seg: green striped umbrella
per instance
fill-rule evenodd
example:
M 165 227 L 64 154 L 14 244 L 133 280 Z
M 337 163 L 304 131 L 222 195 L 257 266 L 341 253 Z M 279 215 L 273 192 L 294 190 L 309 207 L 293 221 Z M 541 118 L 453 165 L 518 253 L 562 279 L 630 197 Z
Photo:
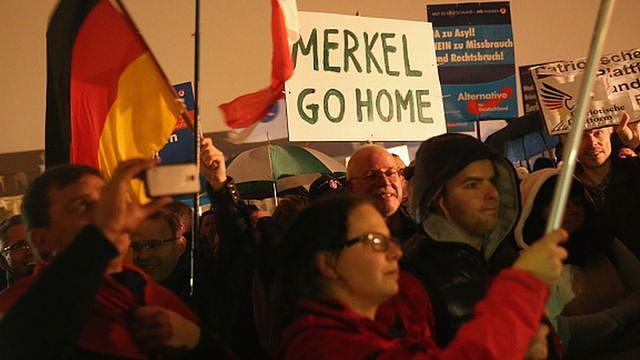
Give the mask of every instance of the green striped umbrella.
M 334 173 L 338 176 L 344 175 L 346 171 L 345 166 L 329 156 L 317 150 L 305 147 L 290 145 L 264 145 L 243 152 L 231 159 L 227 165 L 227 173 L 234 178 L 239 190 L 245 197 L 254 196 L 259 198 L 274 196 L 274 192 L 282 191 L 299 186 L 308 185 L 320 175 Z

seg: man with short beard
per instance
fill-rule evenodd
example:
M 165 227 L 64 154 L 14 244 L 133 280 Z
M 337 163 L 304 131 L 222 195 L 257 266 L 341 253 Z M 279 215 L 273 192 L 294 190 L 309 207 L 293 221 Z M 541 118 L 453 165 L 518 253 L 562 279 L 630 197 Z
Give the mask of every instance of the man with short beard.
M 414 173 L 411 181 L 413 214 L 419 225 L 418 233 L 405 244 L 405 257 L 401 265 L 416 276 L 428 291 L 432 301 L 436 327 L 436 340 L 441 347 L 447 346 L 462 325 L 471 319 L 475 304 L 485 296 L 489 283 L 499 270 L 511 265 L 518 255 L 512 233 L 519 214 L 519 198 L 518 183 L 513 166 L 502 156 L 475 138 L 460 134 L 445 134 L 428 139 L 422 144 L 416 155 Z M 535 358 L 545 358 L 547 351 L 545 337 L 548 331 L 547 326 L 541 326 L 530 346 L 530 355 Z
M 640 158 L 635 157 L 627 158 L 620 158 L 612 152 L 612 136 L 614 132 L 613 126 L 596 129 L 586 130 L 583 134 L 581 143 L 578 152 L 578 162 L 576 170 L 576 175 L 583 185 L 590 204 L 601 215 L 613 232 L 636 256 L 640 258 L 640 242 L 634 225 L 640 215 Z M 629 125 L 630 118 L 625 112 L 619 126 L 614 130 L 624 145 L 632 149 L 637 149 L 640 145 L 640 132 L 639 123 Z
M 379 145 L 369 144 L 358 149 L 352 154 L 347 167 L 347 185 L 350 190 L 354 194 L 371 198 L 376 207 L 385 218 L 392 235 L 402 244 L 415 233 L 415 224 L 402 204 L 404 196 L 403 191 L 403 175 L 392 155 L 385 149 Z

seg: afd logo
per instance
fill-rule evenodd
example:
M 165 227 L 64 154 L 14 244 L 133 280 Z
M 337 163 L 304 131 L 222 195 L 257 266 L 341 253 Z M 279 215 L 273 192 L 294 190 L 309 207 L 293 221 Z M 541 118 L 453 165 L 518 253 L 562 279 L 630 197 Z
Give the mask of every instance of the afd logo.
M 561 90 L 543 82 L 541 93 L 542 103 L 549 111 L 556 112 L 560 120 L 552 129 L 552 132 L 567 131 L 570 127 L 571 123 L 570 119 L 574 117 L 574 110 L 576 106 L 576 102 L 573 96 Z
M 548 84 L 543 82 L 543 87 L 541 91 L 542 102 L 545 107 L 551 111 L 559 112 L 558 113 L 562 119 L 570 114 L 572 117 L 576 104 L 576 102 L 573 96 Z

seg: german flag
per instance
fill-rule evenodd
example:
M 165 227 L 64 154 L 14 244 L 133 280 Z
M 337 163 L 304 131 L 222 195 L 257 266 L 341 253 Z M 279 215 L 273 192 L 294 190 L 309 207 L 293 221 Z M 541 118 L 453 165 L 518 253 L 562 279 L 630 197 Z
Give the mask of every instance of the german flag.
M 186 111 L 140 34 L 121 7 L 116 8 L 109 0 L 61 0 L 50 20 L 47 36 L 47 93 L 45 159 L 47 166 L 63 163 L 78 163 L 96 167 L 108 178 L 119 162 L 136 157 L 150 158 L 166 144 L 176 124 L 178 117 Z M 140 186 L 135 192 L 142 195 Z

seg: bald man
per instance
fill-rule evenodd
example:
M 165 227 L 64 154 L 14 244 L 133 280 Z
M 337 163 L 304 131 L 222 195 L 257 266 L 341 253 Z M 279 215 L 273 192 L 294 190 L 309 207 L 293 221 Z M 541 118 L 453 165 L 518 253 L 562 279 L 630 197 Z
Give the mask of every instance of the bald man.
M 402 205 L 404 197 L 403 188 L 404 177 L 393 156 L 381 146 L 373 144 L 368 144 L 356 150 L 352 155 L 347 167 L 347 185 L 351 192 L 357 195 L 370 197 L 379 211 L 384 216 L 393 236 L 402 244 L 415 233 L 416 226 L 406 209 Z

